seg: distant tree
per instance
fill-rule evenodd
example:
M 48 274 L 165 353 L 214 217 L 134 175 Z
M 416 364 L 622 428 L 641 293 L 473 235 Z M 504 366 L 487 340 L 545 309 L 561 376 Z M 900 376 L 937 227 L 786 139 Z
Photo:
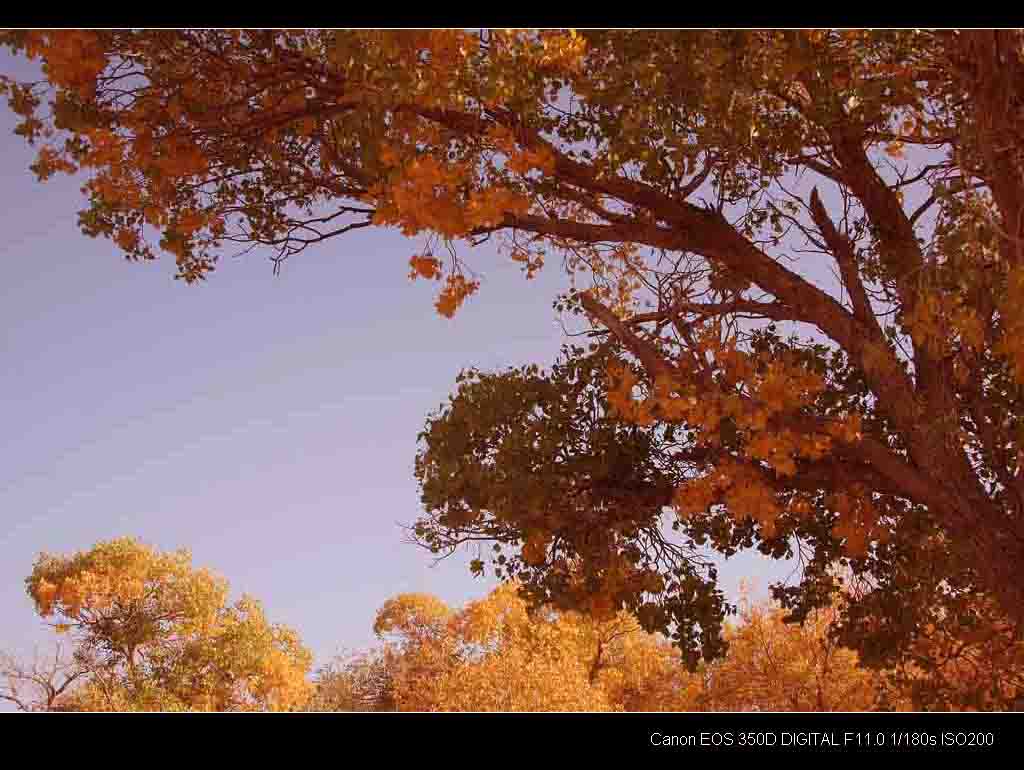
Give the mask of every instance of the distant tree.
M 304 710 L 320 712 L 382 712 L 395 711 L 397 707 L 394 692 L 396 669 L 399 658 L 397 651 L 390 647 L 384 646 L 371 650 L 337 657 L 318 669 L 313 679 L 313 693 Z
M 625 615 L 599 623 L 584 615 L 531 608 L 518 594 L 518 585 L 503 584 L 485 598 L 453 611 L 428 594 L 404 594 L 388 601 L 379 612 L 374 628 L 386 646 L 370 659 L 386 662 L 388 688 L 395 709 L 407 711 L 602 711 L 622 709 L 615 697 L 626 697 L 653 677 L 653 669 L 642 665 L 646 653 L 657 651 L 663 664 L 674 659 L 678 671 L 683 671 L 668 644 L 657 645 L 651 637 L 646 648 L 639 643 L 640 627 Z
M 760 711 L 771 712 L 794 711 L 822 712 L 829 711 L 870 711 L 879 708 L 882 674 L 862 667 L 855 652 L 840 646 L 831 633 L 837 610 L 833 608 L 818 609 L 801 623 L 786 623 L 786 611 L 776 605 L 758 604 L 744 598 L 737 623 L 731 623 L 726 635 L 729 645 L 727 656 L 706 668 L 701 700 L 704 707 L 713 711 Z M 907 699 L 899 698 L 885 704 L 888 710 L 907 708 Z
M 54 630 L 69 637 L 73 646 L 73 666 L 59 671 L 60 691 L 49 697 L 54 685 L 42 684 L 46 706 L 73 710 L 116 711 L 200 710 L 205 711 L 292 710 L 309 700 L 307 675 L 313 659 L 293 630 L 267 622 L 260 604 L 248 596 L 228 605 L 228 583 L 205 570 L 193 568 L 188 551 L 161 553 L 134 540 L 125 538 L 101 543 L 71 556 L 40 555 L 25 585 L 41 617 L 54 619 Z
M 869 710 L 878 702 L 879 675 L 858 666 L 856 653 L 841 648 L 827 634 L 832 617 L 821 611 L 805 625 L 784 623 L 781 608 L 744 602 L 739 622 L 727 624 L 728 653 L 720 660 L 690 672 L 668 640 L 645 632 L 626 612 L 601 622 L 583 613 L 534 607 L 519 595 L 517 584 L 508 583 L 459 610 L 450 610 L 432 596 L 420 594 L 399 595 L 385 604 L 375 625 L 386 646 L 353 658 L 320 678 L 320 692 L 314 702 L 324 710 L 512 711 L 702 711 Z

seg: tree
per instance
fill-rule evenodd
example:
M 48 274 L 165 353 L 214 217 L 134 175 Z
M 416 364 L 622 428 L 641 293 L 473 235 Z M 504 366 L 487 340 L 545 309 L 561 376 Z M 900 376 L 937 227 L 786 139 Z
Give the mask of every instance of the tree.
M 532 622 L 525 603 L 517 597 L 515 585 L 506 584 L 481 601 L 471 603 L 460 612 L 451 611 L 433 596 L 406 593 L 388 601 L 378 614 L 374 630 L 400 653 L 393 675 L 393 692 L 398 711 L 608 711 L 608 703 L 591 684 L 577 644 L 570 644 L 552 623 Z
M 200 710 L 205 711 L 289 710 L 302 705 L 308 698 L 307 674 L 313 658 L 292 629 L 268 623 L 259 603 L 246 595 L 233 604 L 227 604 L 228 583 L 205 570 L 192 568 L 189 552 L 161 553 L 134 540 L 125 538 L 101 543 L 71 556 L 40 555 L 25 585 L 42 618 L 55 618 L 54 631 L 71 636 L 74 647 L 72 668 L 63 668 L 59 687 L 53 676 L 31 678 L 47 691 L 42 705 L 50 709 L 118 711 Z
M 389 712 L 398 710 L 394 692 L 395 671 L 399 658 L 397 651 L 390 647 L 385 646 L 380 648 L 337 657 L 318 669 L 314 678 L 312 697 L 303 710 L 317 712 Z
M 739 542 L 782 557 L 798 546 L 810 555 L 800 584 L 776 592 L 798 618 L 830 604 L 838 588 L 828 572 L 838 560 L 874 586 L 839 621 L 858 648 L 904 654 L 936 604 L 948 615 L 965 595 L 989 596 L 1017 639 L 1024 621 L 1024 488 L 1021 385 L 1024 380 L 1024 122 L 1024 34 L 1019 31 L 464 31 L 117 31 L 4 32 L 6 44 L 44 62 L 43 84 L 5 83 L 12 108 L 24 117 L 17 131 L 40 146 L 37 175 L 85 170 L 88 206 L 79 217 L 85 233 L 113 238 L 133 260 L 171 252 L 186 282 L 207 276 L 224 246 L 269 247 L 278 261 L 356 228 L 390 225 L 427 242 L 410 263 L 413 277 L 443 280 L 436 308 L 450 316 L 477 287 L 456 247 L 496 237 L 529 275 L 559 255 L 581 290 L 564 298 L 562 307 L 586 315 L 617 359 L 608 365 L 608 414 L 623 425 L 656 430 L 673 451 L 671 503 L 680 521 L 714 530 L 708 542 Z M 653 496 L 631 527 L 618 520 L 586 524 L 602 543 L 584 548 L 599 607 L 641 606 L 652 585 L 634 537 L 649 537 Z M 657 602 L 644 623 L 677 634 L 683 648 L 716 630 L 708 592 L 691 572 L 693 601 Z M 553 521 L 509 539 L 532 569 L 561 570 L 545 534 L 572 528 Z M 495 521 L 496 514 L 465 499 L 460 527 Z M 579 588 L 553 577 L 542 584 L 549 599 L 571 600 Z M 856 620 L 871 610 L 874 627 Z
M 805 711 L 814 712 L 837 711 L 869 711 L 879 707 L 883 675 L 859 665 L 856 653 L 839 645 L 831 633 L 837 610 L 833 607 L 817 610 L 801 624 L 787 623 L 784 610 L 776 605 L 754 603 L 744 598 L 739 623 L 731 624 L 727 632 L 729 643 L 728 655 L 708 668 L 701 700 L 706 708 L 713 711 Z M 906 708 L 907 704 L 900 691 L 892 689 L 889 701 L 883 703 L 888 710 Z
M 320 710 L 509 711 L 579 710 L 596 711 L 851 711 L 907 707 L 909 699 L 896 680 L 860 666 L 856 652 L 842 648 L 829 633 L 836 607 L 817 611 L 803 624 L 786 623 L 780 606 L 743 600 L 739 619 L 726 625 L 725 634 L 730 646 L 722 658 L 689 671 L 668 639 L 644 632 L 627 612 L 601 622 L 584 613 L 532 606 L 513 583 L 503 584 L 484 598 L 453 611 L 429 594 L 404 594 L 387 601 L 374 625 L 385 645 L 328 666 L 320 677 L 313 708 Z
M 329 666 L 320 677 L 313 707 L 324 710 L 482 711 L 553 711 L 686 710 L 696 682 L 680 663 L 677 654 L 667 641 L 642 632 L 637 622 L 624 612 L 603 622 L 581 613 L 534 607 L 519 595 L 518 584 L 504 583 L 484 598 L 454 611 L 429 594 L 402 594 L 386 602 L 379 612 L 374 627 L 384 646 Z

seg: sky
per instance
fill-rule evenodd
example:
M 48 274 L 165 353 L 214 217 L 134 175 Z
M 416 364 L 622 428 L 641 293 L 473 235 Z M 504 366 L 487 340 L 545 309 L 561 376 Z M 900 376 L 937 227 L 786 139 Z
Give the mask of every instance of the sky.
M 244 591 L 262 601 L 270 620 L 295 627 L 321 664 L 338 651 L 371 645 L 374 612 L 389 597 L 405 591 L 429 592 L 454 605 L 484 595 L 494 583 L 470 576 L 467 553 L 436 564 L 429 553 L 404 541 L 403 529 L 421 513 L 413 469 L 417 432 L 452 391 L 457 371 L 468 366 L 491 369 L 534 362 L 549 364 L 565 340 L 551 301 L 567 284 L 555 261 L 529 282 L 516 264 L 485 246 L 472 253 L 470 264 L 482 274 L 482 289 L 449 321 L 432 308 L 437 284 L 408 280 L 408 259 L 423 245 L 392 230 L 356 231 L 289 260 L 277 278 L 263 255 L 224 259 L 207 282 L 192 287 L 173 279 L 173 260 L 128 264 L 110 241 L 85 237 L 77 228 L 81 181 L 61 176 L 41 185 L 28 170 L 33 151 L 12 132 L 16 118 L 0 104 L 0 262 L 0 618 L 0 649 L 25 656 L 52 643 L 52 632 L 34 612 L 23 583 L 38 552 L 69 553 L 115 537 L 133 536 L 161 549 L 190 548 L 195 563 L 227 577 L 236 596 Z M 722 564 L 721 582 L 733 598 L 743 577 L 762 590 L 792 567 L 747 553 Z M 26 70 L 0 54 L 0 72 Z

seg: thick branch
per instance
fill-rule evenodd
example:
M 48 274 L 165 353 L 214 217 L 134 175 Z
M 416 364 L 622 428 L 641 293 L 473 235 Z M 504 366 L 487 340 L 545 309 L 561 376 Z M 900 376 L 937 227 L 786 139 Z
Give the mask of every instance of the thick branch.
M 851 299 L 855 317 L 866 325 L 873 325 L 880 336 L 882 335 L 860 276 L 852 243 L 838 231 L 825 209 L 816 187 L 811 193 L 809 210 L 814 221 L 827 246 L 833 255 L 839 267 L 843 284 Z

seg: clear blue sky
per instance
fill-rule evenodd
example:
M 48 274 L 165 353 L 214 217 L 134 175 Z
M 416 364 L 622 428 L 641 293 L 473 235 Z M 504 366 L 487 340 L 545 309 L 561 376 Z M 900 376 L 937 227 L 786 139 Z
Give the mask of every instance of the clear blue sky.
M 426 591 L 455 604 L 483 594 L 491 584 L 471 577 L 463 557 L 433 567 L 430 554 L 404 542 L 402 529 L 421 512 L 412 471 L 416 437 L 427 415 L 447 397 L 458 369 L 551 361 L 563 339 L 550 302 L 565 283 L 556 263 L 527 283 L 516 265 L 482 248 L 471 261 L 484 275 L 482 289 L 451 322 L 438 316 L 432 306 L 435 285 L 408 281 L 408 259 L 420 245 L 393 231 L 363 231 L 308 251 L 273 278 L 270 264 L 259 255 L 224 262 L 205 285 L 189 287 L 173 280 L 173 262 L 127 264 L 110 242 L 83 237 L 76 224 L 81 182 L 63 177 L 39 185 L 28 170 L 33 152 L 11 130 L 16 121 L 4 104 L 0 109 L 0 176 L 3 188 L 0 253 L 0 425 L 0 648 L 23 653 L 50 641 L 52 635 L 35 614 L 22 586 L 36 553 L 82 550 L 99 540 L 130 534 L 163 549 L 190 547 L 195 562 L 227 576 L 234 590 L 262 599 L 270 618 L 296 627 L 321 662 L 340 649 L 369 645 L 374 611 L 387 598 L 402 591 Z M 761 587 L 790 568 L 751 554 L 725 564 L 722 584 L 734 595 L 740 577 L 755 577 Z M 11 60 L 3 54 L 0 71 L 12 72 Z

